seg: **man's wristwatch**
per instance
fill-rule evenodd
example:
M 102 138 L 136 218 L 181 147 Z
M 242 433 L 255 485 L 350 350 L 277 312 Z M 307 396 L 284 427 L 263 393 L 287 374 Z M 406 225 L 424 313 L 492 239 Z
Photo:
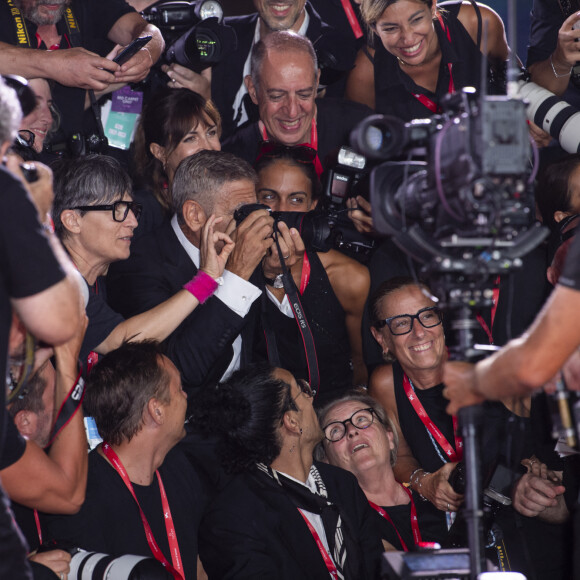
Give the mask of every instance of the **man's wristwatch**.
M 267 285 L 269 285 L 276 289 L 279 289 L 284 287 L 283 282 L 283 274 L 281 273 L 274 278 L 268 278 L 264 276 L 264 279 Z

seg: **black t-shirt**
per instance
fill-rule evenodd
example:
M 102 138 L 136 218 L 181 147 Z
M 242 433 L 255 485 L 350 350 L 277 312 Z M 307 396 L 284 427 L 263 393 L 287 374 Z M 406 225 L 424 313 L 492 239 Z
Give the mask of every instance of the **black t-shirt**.
M 93 286 L 88 286 L 89 290 L 89 300 L 86 309 L 86 313 L 89 320 L 87 330 L 82 345 L 80 355 L 80 360 L 85 363 L 90 352 L 104 341 L 118 324 L 124 321 L 124 318 L 109 307 L 106 300 L 106 282 L 104 277 L 99 277 Z
M 126 554 L 152 556 L 145 534 L 138 506 L 118 473 L 95 449 L 89 456 L 89 469 L 86 499 L 78 514 L 70 516 L 42 516 L 43 530 L 49 540 L 65 541 L 83 549 L 119 556 Z M 179 445 L 168 453 L 159 470 L 169 503 L 185 573 L 185 579 L 196 578 L 197 556 L 197 534 L 205 501 L 201 481 Z M 168 540 L 158 483 L 155 476 L 150 486 L 133 485 L 137 498 L 151 528 L 155 541 L 167 559 L 171 562 Z
M 80 32 L 80 39 L 70 38 L 69 30 L 66 24 L 66 14 L 57 25 L 57 30 L 62 36 L 60 49 L 67 49 L 72 45 L 81 46 L 104 57 L 113 48 L 114 44 L 106 38 L 115 23 L 124 15 L 135 10 L 123 0 L 72 0 L 71 9 Z M 52 90 L 53 99 L 61 114 L 61 120 L 60 124 L 63 134 L 69 135 L 83 130 L 82 123 L 86 93 L 85 89 L 64 86 L 56 82 Z M 11 14 L 8 2 L 2 1 L 0 5 L 0 41 L 24 47 L 28 46 L 27 42 L 22 43 L 16 33 L 16 24 Z M 40 47 L 36 38 L 37 26 L 25 19 L 26 29 L 31 48 L 46 48 L 43 43 Z
M 23 298 L 34 295 L 47 289 L 63 279 L 64 274 L 49 245 L 38 219 L 37 211 L 20 182 L 5 169 L 0 166 L 0 215 L 4 219 L 0 231 L 0 377 L 4 380 L 6 369 L 6 360 L 8 345 L 8 337 L 12 319 L 11 298 Z M 0 415 L 0 451 L 3 446 L 3 419 Z M 0 389 L 0 408 L 4 407 L 4 389 Z

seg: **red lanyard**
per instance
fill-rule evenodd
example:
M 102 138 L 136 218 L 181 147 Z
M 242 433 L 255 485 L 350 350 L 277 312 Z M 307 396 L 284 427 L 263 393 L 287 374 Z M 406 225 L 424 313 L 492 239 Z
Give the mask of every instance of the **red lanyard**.
M 310 141 L 306 143 L 302 143 L 296 146 L 308 146 L 317 151 L 318 147 L 318 142 L 317 125 L 315 120 L 313 117 L 311 124 Z M 317 153 L 314 163 L 314 166 L 317 174 L 320 179 L 323 172 L 323 168 Z M 262 134 L 263 141 L 269 141 L 269 140 L 265 125 L 263 125 L 263 129 Z
M 354 12 L 353 8 L 349 0 L 341 0 L 342 6 L 348 21 L 356 39 L 362 38 L 363 34 L 362 30 Z
M 306 253 L 304 253 L 303 260 L 303 264 L 301 276 L 300 291 L 300 295 L 304 294 L 304 292 L 309 282 L 310 275 L 311 269 L 310 263 L 308 257 Z
M 454 438 L 455 444 L 455 450 L 430 418 L 416 395 L 406 374 L 404 373 L 403 384 L 406 395 L 417 414 L 431 435 L 432 435 L 448 457 L 450 462 L 456 462 L 462 460 L 463 447 L 463 443 L 461 438 L 458 433 L 458 424 L 456 415 L 452 417 L 453 423 Z
M 117 455 L 108 443 L 103 443 L 102 448 L 104 454 L 109 460 L 120 476 L 136 502 L 139 509 L 148 544 L 155 558 L 163 564 L 173 576 L 177 580 L 183 580 L 183 567 L 170 508 L 162 481 L 158 469 L 156 471 L 160 492 L 169 546 L 170 548 L 173 566 L 168 561 L 158 546 L 155 540 L 150 526 L 134 492 L 133 486 L 125 469 Z
M 413 93 L 413 96 L 433 113 L 437 113 L 441 110 L 439 106 L 427 96 L 419 93 Z M 449 94 L 455 92 L 452 71 L 452 63 L 448 63 L 449 77 L 450 77 L 448 89 Z M 449 29 L 445 24 L 440 14 L 438 12 L 437 17 L 442 28 L 444 32 L 446 32 L 448 40 L 451 44 L 451 39 Z
M 411 491 L 401 484 L 399 484 L 408 495 L 410 499 L 411 507 L 411 526 L 415 545 L 419 546 L 422 540 L 419 528 L 416 508 Z M 398 537 L 402 547 L 405 552 L 410 551 L 406 545 L 388 513 L 384 509 L 373 502 L 369 501 L 370 506 L 393 526 Z
M 495 287 L 493 290 L 493 305 L 491 309 L 491 328 L 493 329 L 494 320 L 497 309 L 499 297 L 499 287 Z M 488 326 L 481 314 L 477 314 L 476 317 L 477 320 L 483 329 L 486 333 L 490 344 L 494 344 L 493 336 L 492 331 Z M 499 276 L 496 281 L 496 284 L 499 284 Z
M 330 575 L 333 579 L 338 580 L 339 577 L 337 569 L 335 565 L 322 542 L 318 534 L 306 516 L 301 509 L 298 509 L 306 523 L 310 532 L 315 540 L 319 550 L 323 558 Z

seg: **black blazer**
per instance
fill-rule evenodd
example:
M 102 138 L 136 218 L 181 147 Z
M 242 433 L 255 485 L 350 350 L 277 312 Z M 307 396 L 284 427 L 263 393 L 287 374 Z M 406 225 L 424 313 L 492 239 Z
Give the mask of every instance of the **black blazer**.
M 212 99 L 222 116 L 222 140 L 232 134 L 237 128 L 232 107 L 237 93 L 243 81 L 243 71 L 245 62 L 252 48 L 258 13 L 226 18 L 224 22 L 235 30 L 237 37 L 237 49 L 212 68 L 212 81 L 211 85 Z M 311 3 L 306 1 L 306 8 L 310 19 L 306 35 L 314 44 L 315 49 L 330 50 L 329 44 L 333 44 L 333 56 L 336 62 L 336 66 L 342 70 L 348 70 L 354 63 L 356 55 L 356 44 L 354 38 L 349 35 L 342 35 L 332 27 L 323 22 Z M 246 94 L 245 104 L 249 114 L 249 121 L 257 121 L 259 117 L 257 106 L 254 105 Z M 335 83 L 341 85 L 337 92 L 327 91 L 327 95 L 334 96 L 342 96 L 342 83 Z
M 107 276 L 108 301 L 113 308 L 127 318 L 151 309 L 174 295 L 195 275 L 197 269 L 180 243 L 168 220 L 157 229 L 134 242 L 129 259 L 112 265 Z M 181 371 L 183 384 L 187 391 L 208 384 L 215 384 L 226 369 L 232 357 L 231 344 L 238 335 L 242 333 L 242 363 L 250 362 L 254 308 L 243 318 L 228 307 L 216 297 L 210 297 L 203 305 L 199 305 L 166 340 L 167 355 Z
M 302 516 L 281 487 L 269 483 L 263 474 L 244 473 L 236 476 L 208 507 L 200 528 L 199 542 L 200 556 L 210 580 L 224 579 L 247 580 L 328 580 L 329 573 L 318 548 Z M 354 476 L 348 472 L 332 466 L 316 463 L 317 467 L 327 488 L 329 499 L 340 507 L 342 516 L 357 542 L 358 554 L 350 554 L 360 563 L 357 576 L 346 580 L 371 580 L 377 577 L 382 545 L 370 507 Z

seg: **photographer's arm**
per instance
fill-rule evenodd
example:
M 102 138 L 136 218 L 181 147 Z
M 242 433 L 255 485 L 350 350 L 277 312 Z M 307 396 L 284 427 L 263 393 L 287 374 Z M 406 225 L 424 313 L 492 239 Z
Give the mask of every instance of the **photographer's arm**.
M 79 408 L 68 422 L 59 432 L 52 445 L 48 454 L 32 441 L 27 441 L 26 450 L 21 459 L 1 472 L 2 483 L 11 499 L 29 507 L 50 513 L 72 514 L 78 511 L 84 501 L 88 466 L 87 442 L 84 430 L 82 410 Z M 75 383 L 78 373 L 78 357 L 88 318 L 83 316 L 74 337 L 63 345 L 55 348 L 56 366 L 55 409 L 58 410 Z

